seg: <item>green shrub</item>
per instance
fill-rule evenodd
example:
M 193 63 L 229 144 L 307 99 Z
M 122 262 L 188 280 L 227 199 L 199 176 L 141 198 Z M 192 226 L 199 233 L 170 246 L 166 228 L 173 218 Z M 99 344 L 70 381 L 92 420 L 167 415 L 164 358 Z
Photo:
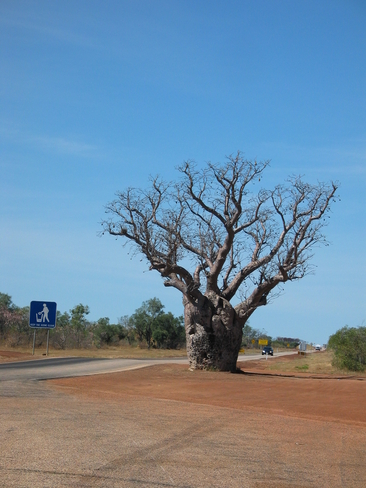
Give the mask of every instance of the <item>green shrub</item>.
M 333 365 L 341 369 L 346 369 L 352 371 L 365 371 L 366 367 L 366 327 L 357 327 L 359 328 L 345 326 L 330 337 L 328 343 L 328 347 L 334 351 Z
M 117 343 L 126 337 L 127 333 L 126 329 L 122 325 L 118 324 L 110 324 L 109 318 L 105 317 L 98 320 L 93 329 L 94 344 L 98 347 L 105 345 L 119 344 Z
M 300 371 L 307 371 L 309 369 L 309 365 L 307 364 L 303 364 L 305 365 L 297 366 L 294 368 Z

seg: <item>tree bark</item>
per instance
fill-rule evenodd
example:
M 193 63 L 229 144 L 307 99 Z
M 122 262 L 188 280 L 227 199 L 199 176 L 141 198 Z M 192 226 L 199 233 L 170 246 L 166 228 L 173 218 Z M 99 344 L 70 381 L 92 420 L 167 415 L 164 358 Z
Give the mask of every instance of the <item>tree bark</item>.
M 230 302 L 213 293 L 204 295 L 201 299 L 193 300 L 183 297 L 184 309 L 187 352 L 190 365 L 190 369 L 213 369 L 221 371 L 228 371 L 235 372 L 238 354 L 241 346 L 243 321 L 240 320 Z

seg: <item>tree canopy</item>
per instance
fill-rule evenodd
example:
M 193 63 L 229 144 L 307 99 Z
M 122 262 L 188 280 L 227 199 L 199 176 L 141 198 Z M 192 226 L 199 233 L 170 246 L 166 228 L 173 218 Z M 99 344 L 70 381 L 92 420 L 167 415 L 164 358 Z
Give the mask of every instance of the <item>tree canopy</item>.
M 137 250 L 147 258 L 151 269 L 158 271 L 164 279 L 164 285 L 174 287 L 187 296 L 197 298 L 205 291 L 211 291 L 230 301 L 243 285 L 252 285 L 252 291 L 240 307 L 243 316 L 251 313 L 278 284 L 299 279 L 305 276 L 311 268 L 310 260 L 314 245 L 326 241 L 321 229 L 325 226 L 330 203 L 335 196 L 337 183 L 313 185 L 306 183 L 299 177 L 290 177 L 285 185 L 278 185 L 272 190 L 261 189 L 256 194 L 250 193 L 249 186 L 259 179 L 270 162 L 247 161 L 238 153 L 221 166 L 209 163 L 201 170 L 192 162 L 187 162 L 178 168 L 181 178 L 175 183 L 167 183 L 158 177 L 152 178 L 150 188 L 146 190 L 131 188 L 117 194 L 117 198 L 106 206 L 106 210 L 110 217 L 102 222 L 103 232 L 124 237 L 135 244 Z M 193 265 L 192 272 L 187 268 L 187 257 Z
M 165 313 L 164 306 L 158 298 L 152 298 L 141 305 L 129 319 L 129 327 L 131 327 L 140 342 L 146 341 L 149 350 L 152 345 L 159 348 L 166 348 L 175 349 L 182 345 L 185 341 L 183 324 L 183 317 L 175 317 L 171 312 Z

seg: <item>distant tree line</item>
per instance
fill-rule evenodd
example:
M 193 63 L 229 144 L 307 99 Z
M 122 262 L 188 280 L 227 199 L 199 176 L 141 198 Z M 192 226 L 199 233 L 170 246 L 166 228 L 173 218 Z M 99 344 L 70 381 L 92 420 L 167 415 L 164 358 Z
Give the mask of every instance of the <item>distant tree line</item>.
M 285 337 L 280 337 L 272 338 L 265 330 L 252 328 L 247 322 L 243 328 L 242 347 L 250 349 L 260 349 L 261 347 L 258 342 L 261 339 L 267 340 L 269 345 L 273 347 L 285 347 L 294 348 L 298 346 L 301 340 L 297 338 Z
M 127 344 L 133 346 L 164 349 L 177 349 L 185 346 L 185 334 L 183 316 L 176 317 L 170 312 L 164 312 L 164 306 L 157 297 L 146 301 L 130 316 L 126 315 L 119 318 L 116 324 L 111 323 L 109 317 L 103 317 L 94 322 L 87 319 L 90 311 L 88 305 L 78 304 L 67 312 L 57 311 L 57 319 L 56 328 L 50 330 L 50 345 L 57 349 L 88 348 Z M 29 307 L 17 307 L 8 294 L 0 293 L 0 344 L 6 344 L 12 347 L 23 346 L 31 346 L 33 339 L 33 330 L 29 326 Z M 298 338 L 282 337 L 271 338 L 265 330 L 252 328 L 247 322 L 243 328 L 242 347 L 249 349 L 261 349 L 258 339 L 267 339 L 270 346 L 277 347 L 295 347 L 301 342 Z M 46 342 L 46 331 L 38 328 L 36 336 L 36 346 L 39 347 Z
M 301 341 L 299 338 L 285 337 L 276 337 L 272 342 L 272 346 L 275 347 L 284 347 L 295 348 L 299 345 Z
M 175 349 L 185 347 L 185 334 L 183 322 L 183 317 L 176 317 L 170 312 L 165 312 L 163 305 L 157 297 L 144 302 L 131 316 L 125 315 L 119 319 L 117 324 L 110 323 L 110 319 L 106 317 L 100 318 L 95 322 L 89 321 L 87 317 L 90 311 L 88 305 L 78 304 L 67 312 L 57 311 L 56 329 L 50 329 L 50 345 L 57 349 L 88 348 L 127 344 L 150 348 L 156 348 Z M 29 307 L 17 307 L 8 294 L 0 293 L 0 344 L 5 344 L 12 347 L 23 346 L 30 346 L 33 340 L 33 330 L 29 326 Z M 37 329 L 36 340 L 37 348 L 46 342 L 46 330 Z
M 266 331 L 258 329 L 252 328 L 247 322 L 243 328 L 242 347 L 249 349 L 253 349 L 260 348 L 258 341 L 260 339 L 267 339 L 269 346 L 272 341 L 272 337 L 267 334 Z

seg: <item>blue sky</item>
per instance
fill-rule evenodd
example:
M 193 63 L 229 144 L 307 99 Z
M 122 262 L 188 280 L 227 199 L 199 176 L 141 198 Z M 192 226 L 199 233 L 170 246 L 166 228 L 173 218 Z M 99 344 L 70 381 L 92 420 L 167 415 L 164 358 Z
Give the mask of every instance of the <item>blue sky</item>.
M 163 288 L 160 276 L 148 271 L 143 261 L 132 259 L 120 241 L 107 236 L 97 237 L 105 206 L 117 191 L 129 186 L 146 187 L 149 174 L 175 178 L 175 167 L 190 158 L 200 163 L 225 161 L 225 156 L 240 150 L 249 158 L 272 161 L 262 185 L 272 187 L 292 174 L 301 174 L 310 182 L 339 180 L 341 201 L 335 204 L 326 233 L 332 246 L 314 250 L 315 273 L 296 283 L 287 283 L 282 296 L 270 306 L 259 309 L 251 318 L 251 326 L 266 330 L 270 335 L 297 336 L 312 342 L 326 343 L 328 336 L 344 325 L 365 325 L 366 94 L 366 3 L 362 0 L 301 1 L 271 0 L 244 1 L 75 0 L 63 2 L 3 0 L 0 4 L 0 291 L 11 295 L 16 305 L 25 306 L 32 300 L 55 300 L 62 312 L 81 302 L 90 306 L 90 320 L 109 315 L 112 322 L 122 315 L 131 314 L 143 301 L 156 296 L 176 315 L 184 313 L 178 291 Z

